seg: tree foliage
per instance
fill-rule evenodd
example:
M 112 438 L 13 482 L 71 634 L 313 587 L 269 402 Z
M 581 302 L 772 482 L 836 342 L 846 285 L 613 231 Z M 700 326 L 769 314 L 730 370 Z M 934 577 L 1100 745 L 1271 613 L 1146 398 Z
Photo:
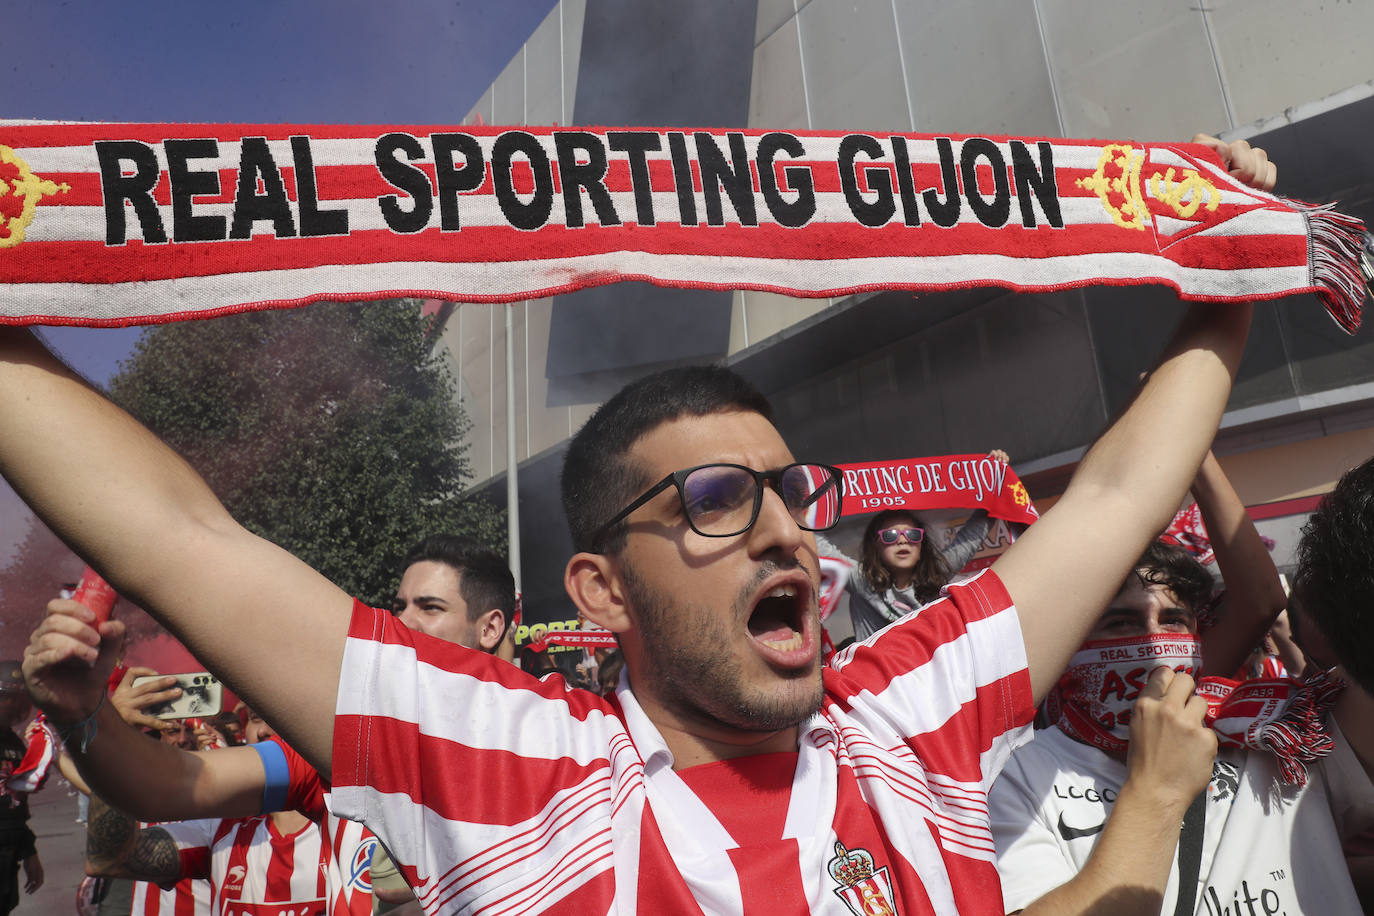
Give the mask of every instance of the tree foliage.
M 464 491 L 471 472 L 462 439 L 470 424 L 454 397 L 454 382 L 441 356 L 432 353 L 419 302 L 404 300 L 382 303 L 317 304 L 297 310 L 256 312 L 204 321 L 170 324 L 149 330 L 110 382 L 110 396 L 185 457 L 205 478 L 239 522 L 306 561 L 349 592 L 377 605 L 390 599 L 402 557 L 409 546 L 431 532 L 448 531 L 472 537 L 501 550 L 503 512 Z

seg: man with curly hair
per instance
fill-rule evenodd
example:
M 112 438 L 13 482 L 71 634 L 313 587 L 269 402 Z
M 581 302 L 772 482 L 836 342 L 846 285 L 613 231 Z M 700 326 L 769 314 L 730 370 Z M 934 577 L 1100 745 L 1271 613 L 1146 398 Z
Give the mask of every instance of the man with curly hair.
M 1294 583 L 1295 594 L 1300 598 L 1303 614 L 1293 615 L 1294 637 L 1307 650 L 1315 635 L 1303 624 L 1312 624 L 1328 644 L 1347 675 L 1367 691 L 1374 692 L 1374 657 L 1369 650 L 1374 646 L 1374 457 L 1343 474 L 1335 489 L 1322 500 L 1304 528 L 1298 551 L 1298 569 Z

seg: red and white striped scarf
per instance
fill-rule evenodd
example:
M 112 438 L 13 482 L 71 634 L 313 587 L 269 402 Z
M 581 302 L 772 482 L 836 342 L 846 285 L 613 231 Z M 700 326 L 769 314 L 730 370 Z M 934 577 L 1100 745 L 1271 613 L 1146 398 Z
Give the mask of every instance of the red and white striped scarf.
M 0 323 L 130 325 L 329 300 L 406 296 L 507 303 L 628 279 L 685 287 L 765 290 L 799 296 L 836 296 L 876 289 L 938 290 L 988 285 L 1033 292 L 1095 284 L 1164 284 L 1191 300 L 1240 302 L 1314 291 L 1346 330 L 1356 328 L 1365 292 L 1358 264 L 1361 224 L 1332 210 L 1274 197 L 1233 180 L 1211 150 L 1201 145 L 973 136 L 747 130 L 177 124 L 0 123 Z
M 43 714 L 39 713 L 29 724 L 25 730 L 26 751 L 20 761 L 6 776 L 0 787 L 0 795 L 19 795 L 35 792 L 43 786 L 57 757 L 60 742 Z
M 1127 752 L 1131 714 L 1141 689 L 1155 668 L 1165 666 L 1197 677 L 1196 693 L 1209 704 L 1205 722 L 1215 731 L 1221 746 L 1265 751 L 1274 755 L 1285 783 L 1304 786 L 1307 779 L 1306 765 L 1330 753 L 1334 746 L 1322 722 L 1345 684 L 1325 675 L 1303 682 L 1290 678 L 1255 678 L 1242 682 L 1220 677 L 1200 677 L 1201 659 L 1199 638 L 1185 634 L 1157 634 L 1152 636 L 1094 640 L 1084 644 L 1071 660 L 1050 703 L 1049 716 L 1070 737 L 1124 760 Z

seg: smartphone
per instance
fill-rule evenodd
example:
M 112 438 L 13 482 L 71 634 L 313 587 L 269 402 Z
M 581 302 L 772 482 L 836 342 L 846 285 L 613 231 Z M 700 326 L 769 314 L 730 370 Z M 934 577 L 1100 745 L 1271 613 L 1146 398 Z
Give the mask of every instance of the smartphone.
M 197 717 L 212 717 L 220 712 L 223 700 L 221 683 L 211 673 L 202 671 L 172 675 L 177 679 L 175 686 L 181 687 L 182 695 L 163 703 L 148 707 L 145 711 L 159 719 L 170 720 Z M 134 681 L 134 685 L 157 680 L 167 675 L 137 677 Z

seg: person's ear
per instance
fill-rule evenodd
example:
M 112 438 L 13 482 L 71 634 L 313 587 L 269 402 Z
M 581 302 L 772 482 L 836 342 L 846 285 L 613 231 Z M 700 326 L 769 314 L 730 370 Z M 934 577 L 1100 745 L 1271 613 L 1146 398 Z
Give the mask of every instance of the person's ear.
M 505 614 L 498 608 L 493 608 L 478 616 L 474 622 L 474 629 L 477 636 L 478 646 L 483 652 L 494 653 L 504 637 L 506 629 Z
M 605 554 L 576 553 L 569 561 L 565 569 L 565 588 L 580 614 L 595 625 L 614 632 L 623 632 L 632 628 L 633 624 L 625 597 L 624 584 L 615 561 Z

